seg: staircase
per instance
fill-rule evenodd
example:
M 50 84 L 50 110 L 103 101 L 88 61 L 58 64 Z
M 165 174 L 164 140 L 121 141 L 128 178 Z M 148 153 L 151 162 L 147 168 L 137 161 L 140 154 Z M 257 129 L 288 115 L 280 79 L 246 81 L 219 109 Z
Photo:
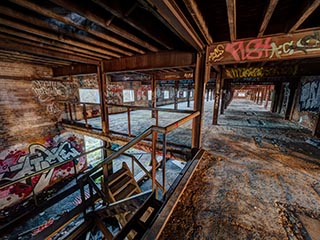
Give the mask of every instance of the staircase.
M 122 163 L 122 168 L 113 174 L 109 176 L 108 177 L 107 181 L 108 185 L 107 190 L 108 191 L 107 200 L 110 202 L 115 202 L 129 197 L 136 194 L 141 193 L 141 190 L 136 181 L 133 175 L 125 162 Z
M 92 212 L 90 217 L 94 223 L 94 226 L 98 228 L 107 240 L 116 239 L 137 239 L 142 236 L 153 218 L 158 211 L 161 205 L 161 202 L 155 199 L 155 193 L 151 194 L 151 191 L 146 192 L 142 192 L 140 188 L 135 180 L 133 175 L 125 162 L 122 163 L 122 168 L 108 177 L 106 182 L 108 186 L 106 189 L 108 193 L 107 196 L 107 200 L 110 204 L 108 206 L 104 206 Z M 116 217 L 121 228 L 120 232 L 115 236 L 106 226 L 104 222 Z

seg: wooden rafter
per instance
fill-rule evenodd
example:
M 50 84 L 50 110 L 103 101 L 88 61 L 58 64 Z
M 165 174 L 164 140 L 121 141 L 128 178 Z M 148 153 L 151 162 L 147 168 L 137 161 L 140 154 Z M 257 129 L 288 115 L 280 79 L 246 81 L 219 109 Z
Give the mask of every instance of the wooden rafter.
M 104 59 L 111 59 L 108 56 L 95 52 L 78 47 L 52 40 L 42 37 L 37 36 L 26 32 L 22 32 L 17 30 L 5 27 L 0 26 L 0 33 L 2 33 L 11 36 L 15 36 L 16 38 L 29 40 L 35 43 L 38 43 L 42 45 L 44 44 L 47 45 L 51 45 L 61 49 L 69 50 L 74 52 L 75 54 L 80 53 L 90 57 Z
M 199 37 L 198 35 L 179 7 L 178 6 L 176 2 L 168 0 L 162 1 L 164 0 L 148 0 L 156 7 L 158 11 L 172 26 L 179 35 L 188 43 L 196 49 L 196 50 L 201 51 L 204 49 L 205 45 Z
M 213 41 L 208 29 L 207 25 L 195 1 L 196 0 L 183 0 L 190 14 L 193 18 L 198 27 L 206 41 L 207 44 L 211 44 Z
M 116 57 L 120 57 L 120 55 L 110 52 L 109 50 L 103 49 L 100 47 L 92 46 L 88 44 L 73 40 L 73 39 L 65 37 L 62 38 L 62 37 L 56 34 L 51 33 L 47 31 L 41 30 L 34 27 L 27 26 L 27 25 L 16 22 L 0 17 L 0 23 L 11 27 L 21 31 L 30 33 L 34 34 L 38 36 L 45 37 L 50 39 L 68 44 L 85 49 L 87 49 L 98 53 L 102 53 L 108 56 Z
M 230 35 L 230 40 L 231 42 L 235 41 L 237 37 L 236 30 L 236 0 L 226 0 L 227 8 L 228 19 Z
M 320 0 L 314 0 L 314 1 L 310 6 L 310 7 L 306 9 L 306 10 L 299 19 L 289 31 L 289 33 L 291 33 L 297 30 L 304 21 L 318 8 L 320 4 Z
M 263 20 L 259 30 L 258 37 L 262 37 L 263 36 L 266 29 L 273 13 L 277 5 L 279 0 L 270 0 L 268 7 Z
M 116 57 L 120 57 L 122 54 L 128 56 L 132 55 L 132 53 L 113 46 L 105 42 L 99 41 L 88 36 L 82 35 L 72 32 L 67 32 L 59 28 L 58 37 L 57 34 L 52 34 L 59 39 L 65 39 L 69 38 L 72 39 L 76 39 L 82 42 L 86 42 L 81 46 L 88 46 L 84 48 L 88 48 L 90 46 L 94 46 L 99 49 L 98 52 L 100 52 L 103 48 L 107 50 L 110 56 Z M 25 23 L 30 23 L 36 26 L 36 27 L 29 27 L 29 29 L 37 29 L 37 27 L 45 29 L 45 35 L 53 31 L 52 26 L 47 22 L 43 20 L 38 19 L 29 15 L 4 6 L 0 6 L 0 13 L 7 16 L 17 19 Z M 28 26 L 25 25 L 26 26 L 17 29 L 24 31 Z M 18 26 L 22 26 L 18 22 L 13 25 Z M 10 24 L 7 25 L 11 26 Z
M 23 0 L 9 0 L 12 2 L 26 8 L 36 12 L 40 13 L 45 16 L 55 19 L 63 23 L 74 27 L 87 32 L 97 37 L 99 37 L 105 40 L 113 43 L 117 45 L 128 49 L 129 50 L 142 54 L 146 53 L 145 52 L 135 47 L 116 38 L 106 34 L 100 32 L 93 29 L 92 28 L 83 26 L 75 23 L 71 20 L 60 15 L 54 12 L 29 1 Z
M 56 59 L 64 60 L 81 63 L 97 64 L 100 62 L 92 60 L 88 59 L 89 58 L 75 56 L 70 54 L 62 53 L 55 51 L 41 48 L 32 46 L 29 46 L 23 45 L 18 42 L 8 41 L 8 39 L 0 37 L 1 44 L 1 48 L 13 51 L 19 51 L 28 53 L 33 54 L 39 56 L 43 56 Z
M 149 29 L 144 26 L 143 26 L 138 22 L 132 18 L 128 17 L 125 17 L 122 13 L 115 9 L 109 6 L 106 2 L 99 0 L 91 0 L 94 2 L 104 9 L 123 21 L 131 26 L 137 30 L 141 32 L 147 36 L 168 49 L 172 49 L 171 43 L 167 40 L 169 39 L 160 39 L 155 37 L 153 33 Z
M 88 11 L 88 9 L 85 9 L 78 4 L 74 2 L 65 0 L 51 0 L 51 2 L 63 8 L 76 13 L 87 18 L 90 21 L 120 36 L 125 38 L 134 43 L 139 45 L 144 48 L 154 52 L 156 52 L 158 49 L 149 43 L 126 31 L 112 24 L 112 22 L 114 18 L 114 16 L 107 20 L 95 14 L 91 11 Z

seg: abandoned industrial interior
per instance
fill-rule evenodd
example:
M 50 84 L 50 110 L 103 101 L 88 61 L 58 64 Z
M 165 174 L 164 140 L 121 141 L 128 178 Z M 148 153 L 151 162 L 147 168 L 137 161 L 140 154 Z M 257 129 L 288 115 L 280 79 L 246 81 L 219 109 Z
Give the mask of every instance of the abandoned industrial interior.
M 261 239 L 320 240 L 320 0 L 213 0 L 2 0 L 0 6 L 0 239 L 84 239 L 88 240 L 135 239 Z

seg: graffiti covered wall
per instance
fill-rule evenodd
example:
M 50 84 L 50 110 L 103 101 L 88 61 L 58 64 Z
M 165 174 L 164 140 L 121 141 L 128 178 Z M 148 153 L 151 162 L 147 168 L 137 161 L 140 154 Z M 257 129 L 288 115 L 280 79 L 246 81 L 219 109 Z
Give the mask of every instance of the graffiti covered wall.
M 320 76 L 310 76 L 301 78 L 301 83 L 298 89 L 298 95 L 297 93 L 296 103 L 293 114 L 293 120 L 299 122 L 303 126 L 313 131 L 317 122 L 318 116 L 320 109 Z
M 20 179 L 25 176 L 32 174 L 36 174 L 31 179 L 32 186 L 24 180 L 0 190 L 0 210 L 4 208 L 18 203 L 32 195 L 32 192 L 38 193 L 50 186 L 58 182 L 75 174 L 75 167 L 77 172 L 86 169 L 86 158 L 82 157 L 76 160 L 75 163 L 71 162 L 67 163 L 44 172 L 37 175 L 36 173 L 49 168 L 54 165 L 58 164 L 75 157 L 84 152 L 83 136 L 66 132 L 53 137 L 49 137 L 43 140 L 31 144 L 26 148 L 20 148 L 21 146 L 14 146 L 0 153 L 0 184 L 9 183 Z
M 316 78 L 309 78 L 309 82 L 308 80 L 302 83 L 301 88 L 301 93 L 299 102 L 300 104 L 300 111 L 319 112 L 320 110 L 320 76 Z
M 320 54 L 320 32 L 316 31 L 309 31 L 311 32 L 299 33 L 290 35 L 279 38 L 280 37 L 271 37 L 261 38 L 243 41 L 239 41 L 209 46 L 209 61 L 213 64 L 220 64 L 233 63 L 245 61 L 264 61 L 281 59 L 285 59 L 291 57 L 298 58 L 315 56 Z

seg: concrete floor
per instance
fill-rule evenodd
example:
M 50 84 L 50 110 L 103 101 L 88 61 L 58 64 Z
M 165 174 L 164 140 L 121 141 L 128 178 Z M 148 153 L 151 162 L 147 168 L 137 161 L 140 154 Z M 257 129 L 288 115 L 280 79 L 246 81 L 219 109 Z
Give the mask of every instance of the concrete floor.
M 162 234 L 160 239 L 320 239 L 320 149 L 309 144 L 310 132 L 292 122 L 284 121 L 279 115 L 268 112 L 263 107 L 246 100 L 234 100 L 224 115 L 219 117 L 219 126 L 211 126 L 212 112 L 210 102 L 206 104 L 203 131 L 203 146 L 207 151 L 204 158 L 200 163 L 194 175 L 181 198 Z

